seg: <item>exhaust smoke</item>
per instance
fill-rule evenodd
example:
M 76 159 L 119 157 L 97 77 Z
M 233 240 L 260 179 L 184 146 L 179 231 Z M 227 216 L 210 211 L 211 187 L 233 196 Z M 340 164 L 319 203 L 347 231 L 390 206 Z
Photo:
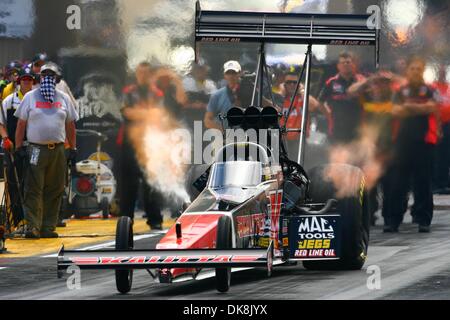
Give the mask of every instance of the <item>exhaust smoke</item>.
M 181 160 L 184 154 L 174 155 L 174 150 L 181 150 L 190 151 L 190 144 L 182 139 L 174 139 L 174 134 L 175 130 L 183 128 L 180 122 L 175 119 L 163 104 L 162 97 L 155 97 L 144 103 L 135 107 L 124 111 L 124 116 L 133 123 L 129 128 L 128 134 L 136 151 L 136 157 L 142 169 L 145 173 L 148 183 L 159 190 L 166 198 L 187 202 L 190 200 L 185 187 L 185 174 L 187 169 Z M 171 70 L 164 68 L 159 68 L 153 75 L 149 82 L 150 87 L 154 90 L 161 90 L 160 93 L 169 94 L 174 87 L 175 91 L 174 97 L 177 102 L 181 104 L 185 102 L 186 98 L 185 94 L 182 88 L 180 79 Z
M 339 145 L 331 148 L 329 158 L 329 162 L 333 164 L 348 164 L 360 168 L 364 174 L 365 184 L 365 189 L 370 190 L 375 187 L 382 176 L 389 160 L 389 155 L 383 154 L 379 149 L 377 144 L 381 133 L 378 126 L 365 125 L 360 130 L 359 139 L 351 143 L 344 145 Z M 325 173 L 325 178 L 333 183 L 337 191 L 337 197 L 342 198 L 355 195 L 358 190 L 361 186 L 360 181 L 354 177 L 349 177 L 346 171 L 338 166 L 330 166 Z

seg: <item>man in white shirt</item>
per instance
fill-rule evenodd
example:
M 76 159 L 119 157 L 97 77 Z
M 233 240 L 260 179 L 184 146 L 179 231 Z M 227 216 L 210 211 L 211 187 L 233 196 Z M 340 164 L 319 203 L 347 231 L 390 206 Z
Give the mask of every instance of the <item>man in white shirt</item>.
M 76 157 L 76 134 L 75 123 L 78 119 L 78 115 L 74 106 L 67 94 L 57 89 L 56 84 L 61 76 L 59 67 L 53 63 L 48 63 L 41 68 L 40 87 L 26 94 L 20 106 L 14 115 L 19 119 L 16 131 L 16 139 L 17 149 L 23 150 L 23 142 L 26 129 L 29 146 L 26 151 L 28 164 L 24 192 L 25 219 L 27 224 L 26 238 L 57 238 L 59 234 L 55 232 L 64 188 L 66 167 L 65 145 L 66 137 L 70 148 L 69 160 Z

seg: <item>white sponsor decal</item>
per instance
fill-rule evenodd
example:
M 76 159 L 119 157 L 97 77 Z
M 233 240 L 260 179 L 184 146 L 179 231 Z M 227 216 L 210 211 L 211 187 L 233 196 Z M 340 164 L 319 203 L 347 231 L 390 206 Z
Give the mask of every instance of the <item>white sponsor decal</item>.
M 323 233 L 330 232 L 334 232 L 333 228 L 326 219 L 314 217 L 310 217 L 312 218 L 307 218 L 303 220 L 303 221 L 299 226 L 298 232 L 301 233 L 308 233 L 319 232 Z M 328 227 L 326 226 L 329 225 Z

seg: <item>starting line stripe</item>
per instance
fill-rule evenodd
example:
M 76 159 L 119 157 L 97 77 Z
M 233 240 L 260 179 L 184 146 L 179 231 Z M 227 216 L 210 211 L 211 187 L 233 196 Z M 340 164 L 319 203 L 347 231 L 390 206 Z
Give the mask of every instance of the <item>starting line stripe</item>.
M 83 251 L 94 250 L 101 249 L 106 247 L 110 247 L 115 245 L 115 241 L 112 241 L 101 244 L 87 247 L 78 250 Z M 143 239 L 152 238 L 158 236 L 167 232 L 167 230 L 163 231 L 161 231 L 156 233 L 146 234 L 133 237 L 135 241 L 138 241 Z M 57 257 L 57 253 L 49 255 L 41 256 L 41 258 L 55 258 Z

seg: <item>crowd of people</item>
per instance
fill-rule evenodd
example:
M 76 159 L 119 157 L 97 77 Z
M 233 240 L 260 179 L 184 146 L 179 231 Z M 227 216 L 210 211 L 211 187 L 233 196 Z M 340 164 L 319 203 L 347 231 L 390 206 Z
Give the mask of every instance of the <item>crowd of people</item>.
M 373 74 L 359 74 L 355 57 L 350 52 L 343 52 L 339 57 L 336 67 L 338 73 L 326 81 L 317 97 L 309 96 L 310 113 L 320 112 L 327 119 L 328 125 L 327 134 L 330 147 L 346 145 L 360 139 L 366 128 L 370 128 L 375 133 L 376 159 L 382 166 L 382 173 L 377 185 L 370 191 L 373 202 L 377 202 L 379 190 L 383 194 L 382 213 L 384 220 L 384 232 L 398 232 L 408 206 L 409 192 L 413 193 L 414 203 L 411 212 L 414 223 L 418 224 L 419 232 L 429 232 L 433 214 L 433 194 L 449 194 L 450 91 L 446 77 L 446 66 L 442 65 L 439 70 L 439 76 L 434 83 L 426 83 L 424 79 L 426 61 L 419 57 L 399 58 L 391 69 L 383 68 Z M 240 97 L 240 79 L 244 73 L 238 61 L 229 61 L 224 64 L 224 74 L 225 86 L 211 92 L 215 85 L 206 77 L 208 66 L 196 65 L 186 84 L 196 81 L 196 86 L 186 85 L 191 105 L 201 106 L 204 112 L 204 124 L 205 128 L 223 129 L 224 124 L 220 116 L 234 106 L 243 107 Z M 287 123 L 287 129 L 298 129 L 301 125 L 304 95 L 301 87 L 297 96 L 293 99 L 299 73 L 289 66 L 277 65 L 273 71 L 272 95 L 275 107 L 284 114 L 288 112 L 291 102 L 294 101 L 293 108 Z M 286 137 L 287 148 L 291 157 L 297 160 L 299 133 L 289 132 Z M 375 223 L 378 205 L 371 205 L 372 223 Z M 202 76 L 197 78 L 198 68 L 203 68 Z M 208 95 L 210 96 L 208 104 L 205 103 Z
M 11 62 L 5 69 L 0 95 L 2 106 L 0 121 L 0 133 L 2 137 L 2 146 L 6 153 L 5 157 L 9 203 L 16 205 L 13 219 L 26 221 L 23 230 L 16 230 L 28 239 L 49 238 L 57 238 L 56 227 L 63 226 L 59 216 L 66 179 L 65 169 L 68 161 L 74 161 L 76 157 L 76 127 L 75 123 L 78 119 L 75 100 L 68 87 L 62 78 L 62 72 L 58 65 L 48 60 L 47 54 L 42 53 L 37 55 L 30 63 Z
M 336 75 L 326 80 L 318 97 L 308 96 L 311 114 L 320 113 L 328 122 L 327 134 L 330 147 L 348 144 L 359 139 L 365 127 L 376 131 L 376 157 L 383 166 L 383 173 L 376 188 L 371 189 L 371 199 L 377 199 L 377 190 L 383 192 L 382 213 L 384 220 L 384 232 L 397 232 L 407 210 L 409 191 L 414 195 L 414 204 L 411 211 L 413 222 L 418 224 L 418 232 L 429 232 L 433 214 L 433 193 L 449 193 L 450 139 L 450 89 L 447 82 L 446 66 L 440 67 L 438 79 L 429 85 L 424 79 L 426 61 L 420 57 L 400 58 L 392 69 L 384 68 L 373 74 L 360 75 L 354 55 L 345 51 L 338 58 Z M 5 157 L 8 174 L 8 179 L 14 182 L 15 172 L 23 178 L 23 217 L 27 224 L 25 234 L 27 238 L 49 238 L 58 236 L 54 229 L 63 224 L 58 215 L 65 182 L 65 166 L 76 157 L 76 134 L 75 123 L 78 118 L 75 98 L 62 78 L 62 72 L 57 65 L 49 61 L 46 54 L 41 53 L 25 64 L 15 60 L 6 66 L 0 86 L 0 99 L 2 103 L 2 114 L 0 118 L 0 133 L 2 137 L 2 147 L 9 156 Z M 226 125 L 221 116 L 234 106 L 246 108 L 242 92 L 244 71 L 239 62 L 232 60 L 224 62 L 223 80 L 216 82 L 209 78 L 210 69 L 205 60 L 193 63 L 191 72 L 181 81 L 188 99 L 181 104 L 169 87 L 164 90 L 149 81 L 156 69 L 145 61 L 136 67 L 134 83 L 123 89 L 123 125 L 119 132 L 117 143 L 121 153 L 119 185 L 120 212 L 133 218 L 139 189 L 143 190 L 143 202 L 149 226 L 153 229 L 162 229 L 162 212 L 164 205 L 163 195 L 147 182 L 136 158 L 127 130 L 131 124 L 125 115 L 127 109 L 134 108 L 151 98 L 168 107 L 173 115 L 191 126 L 193 121 L 203 121 L 204 128 L 223 130 Z M 286 124 L 287 129 L 297 129 L 301 127 L 304 92 L 302 86 L 295 95 L 299 74 L 294 67 L 278 65 L 272 67 L 272 93 L 263 99 L 265 105 L 275 106 L 283 116 L 288 113 L 292 102 L 292 109 Z M 290 131 L 285 137 L 290 158 L 297 159 L 300 133 Z M 9 196 L 15 204 L 19 193 L 10 183 Z

